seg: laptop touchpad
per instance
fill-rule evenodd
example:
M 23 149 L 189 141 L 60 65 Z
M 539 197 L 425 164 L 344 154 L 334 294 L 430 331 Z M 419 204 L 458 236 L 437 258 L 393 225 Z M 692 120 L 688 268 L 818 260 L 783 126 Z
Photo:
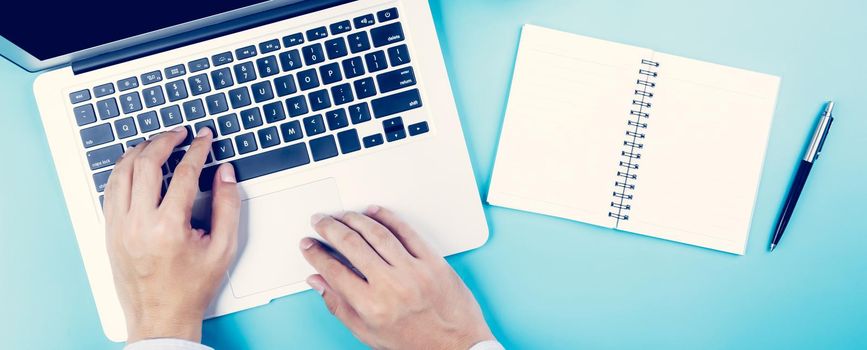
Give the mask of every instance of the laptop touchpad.
M 343 211 L 335 179 L 326 179 L 317 182 L 252 198 L 242 202 L 237 261 L 229 272 L 230 285 L 235 297 L 243 297 L 304 281 L 309 275 L 315 272 L 304 259 L 298 248 L 299 241 L 305 236 L 318 237 L 310 225 L 310 217 L 317 213 L 332 214 Z

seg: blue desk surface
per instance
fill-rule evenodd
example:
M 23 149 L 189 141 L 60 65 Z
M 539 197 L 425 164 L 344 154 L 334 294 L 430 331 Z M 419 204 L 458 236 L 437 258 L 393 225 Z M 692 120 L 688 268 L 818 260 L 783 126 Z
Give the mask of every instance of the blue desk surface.
M 867 115 L 862 108 L 867 96 L 867 72 L 864 68 L 867 2 L 832 0 L 819 3 L 796 0 L 784 2 L 734 0 L 699 3 L 686 0 L 648 1 L 601 1 L 433 0 L 432 5 L 481 195 L 486 195 L 522 23 L 531 23 L 781 76 L 782 86 L 746 256 L 735 256 L 553 218 L 494 207 L 485 208 L 493 236 L 484 248 L 448 259 L 477 295 L 496 334 L 508 348 L 664 348 L 672 349 L 867 348 L 867 227 L 865 223 L 867 188 Z M 0 59 L 0 149 L 4 154 L 0 185 L 0 347 L 11 349 L 119 349 L 103 337 L 30 88 L 35 77 Z M 316 293 L 307 292 L 277 300 L 269 305 L 205 322 L 204 342 L 222 349 L 254 348 L 259 349 L 296 348 L 337 349 L 364 348 L 325 309 Z M 775 217 L 824 99 L 838 101 L 837 121 L 780 249 L 769 255 L 766 248 Z M 701 205 L 700 189 L 696 189 L 696 205 Z

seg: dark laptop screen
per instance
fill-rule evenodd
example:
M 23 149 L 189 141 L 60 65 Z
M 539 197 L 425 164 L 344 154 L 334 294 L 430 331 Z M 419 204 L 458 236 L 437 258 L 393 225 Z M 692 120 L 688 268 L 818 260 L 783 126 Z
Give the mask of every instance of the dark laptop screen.
M 113 0 L 53 1 L 23 0 L 0 5 L 0 35 L 40 60 L 44 60 L 138 35 L 260 3 L 266 2 L 269 0 L 164 0 L 122 1 Z

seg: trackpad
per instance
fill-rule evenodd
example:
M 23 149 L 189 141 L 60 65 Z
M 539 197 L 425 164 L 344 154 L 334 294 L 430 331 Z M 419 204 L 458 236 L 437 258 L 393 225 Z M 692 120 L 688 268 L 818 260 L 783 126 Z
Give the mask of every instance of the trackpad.
M 335 179 L 326 179 L 317 182 L 249 199 L 242 203 L 239 231 L 238 256 L 236 263 L 229 272 L 230 286 L 235 297 L 243 297 L 304 281 L 306 277 L 315 272 L 304 259 L 298 248 L 299 242 L 303 237 L 319 237 L 310 226 L 310 217 L 317 213 L 332 214 L 343 211 Z

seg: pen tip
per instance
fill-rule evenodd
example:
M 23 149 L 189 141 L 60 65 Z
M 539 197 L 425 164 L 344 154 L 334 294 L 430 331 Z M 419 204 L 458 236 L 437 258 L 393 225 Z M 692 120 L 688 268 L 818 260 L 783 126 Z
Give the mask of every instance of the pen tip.
M 776 246 L 776 244 L 771 244 L 770 247 L 770 252 L 773 252 Z

